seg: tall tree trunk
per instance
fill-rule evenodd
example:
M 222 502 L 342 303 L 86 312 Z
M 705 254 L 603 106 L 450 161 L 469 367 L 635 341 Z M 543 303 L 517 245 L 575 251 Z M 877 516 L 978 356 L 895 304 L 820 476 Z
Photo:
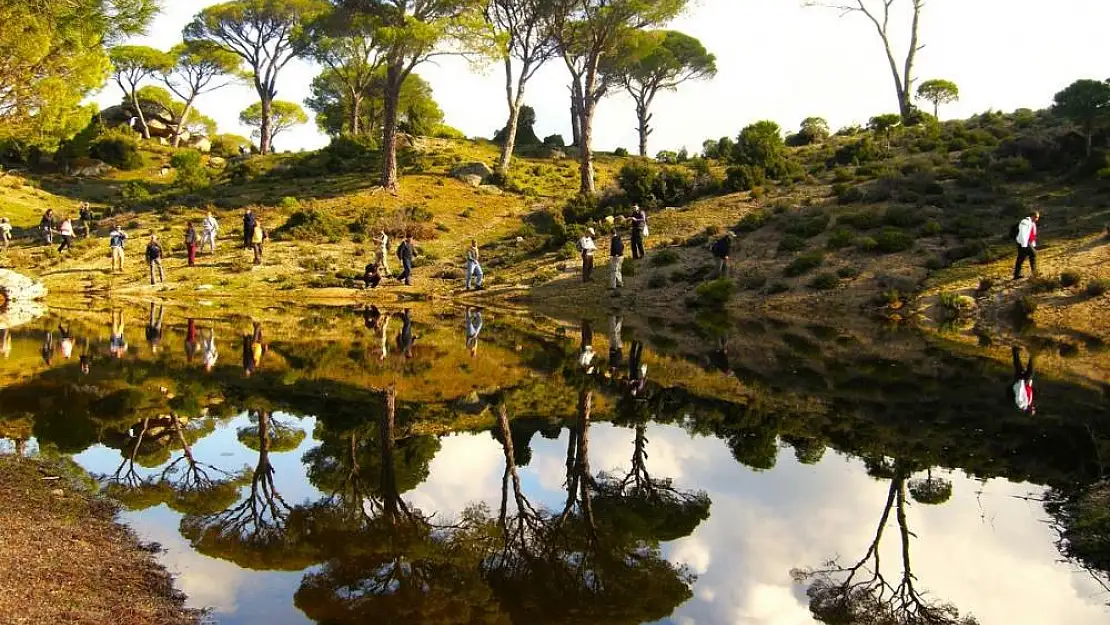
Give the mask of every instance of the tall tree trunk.
M 144 114 L 140 105 L 136 90 L 131 90 L 131 97 L 132 103 L 135 109 L 135 112 L 140 124 L 140 133 L 144 139 L 150 139 L 151 137 L 149 127 Z
M 352 135 L 358 135 L 360 132 L 360 120 L 362 100 L 362 96 L 360 94 L 352 92 L 352 99 L 349 123 L 349 130 Z
M 592 98 L 588 96 L 583 100 L 580 122 L 581 142 L 579 146 L 580 158 L 580 193 L 584 195 L 594 195 L 596 191 L 594 175 L 592 152 L 592 125 L 596 104 Z
M 395 431 L 396 397 L 396 387 L 390 387 L 384 391 L 383 411 L 379 423 L 380 460 L 381 472 L 381 489 L 383 500 L 384 514 L 391 522 L 396 523 L 399 513 L 403 508 L 397 488 L 393 455 Z
M 181 142 L 181 136 L 184 130 L 184 126 L 187 122 L 192 110 L 194 99 L 192 97 L 186 101 L 185 106 L 180 117 L 177 122 L 174 131 L 174 135 L 172 145 L 175 148 L 179 147 Z
M 397 136 L 398 108 L 400 91 L 403 81 L 402 68 L 392 63 L 388 68 L 384 99 L 383 140 L 383 162 L 380 183 L 383 188 L 393 193 L 397 192 L 399 188 L 397 156 Z
M 577 147 L 582 145 L 581 129 L 582 107 L 583 98 L 581 80 L 579 76 L 575 75 L 570 86 L 571 98 L 571 122 L 572 140 L 571 145 Z
M 497 171 L 503 175 L 508 175 L 512 157 L 515 147 L 517 132 L 517 127 L 520 114 L 522 97 L 518 99 L 510 104 L 510 112 L 505 135 Z
M 652 116 L 648 111 L 649 103 L 645 100 L 637 100 L 636 109 L 638 123 L 639 145 L 639 155 L 642 157 L 648 157 L 648 138 L 652 131 L 649 124 Z
M 260 134 L 259 150 L 261 154 L 265 155 L 270 153 L 272 149 L 272 129 L 271 125 L 272 105 L 272 98 L 266 97 L 261 99 L 262 116 Z

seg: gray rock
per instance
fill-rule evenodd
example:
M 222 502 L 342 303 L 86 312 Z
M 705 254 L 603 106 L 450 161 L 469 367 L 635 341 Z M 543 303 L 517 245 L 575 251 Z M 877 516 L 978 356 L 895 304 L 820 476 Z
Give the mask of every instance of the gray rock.
M 463 175 L 455 177 L 473 187 L 478 188 L 482 186 L 483 180 L 482 176 L 476 175 Z
M 199 136 L 193 138 L 189 143 L 190 147 L 195 149 L 202 153 L 206 154 L 211 151 L 211 142 L 208 138 Z
M 19 301 L 31 301 L 43 298 L 47 295 L 47 290 L 44 285 L 28 277 L 7 269 L 0 269 L 0 296 L 9 304 Z
M 503 190 L 497 186 L 491 185 L 481 185 L 477 188 L 482 191 L 494 195 L 503 195 Z
M 450 175 L 461 180 L 469 176 L 478 176 L 482 180 L 479 184 L 483 182 L 493 174 L 493 170 L 484 163 L 476 162 L 472 162 L 458 166 L 451 171 Z
M 48 311 L 46 306 L 34 300 L 17 300 L 0 305 L 0 330 L 6 330 L 16 328 L 31 322 L 45 315 Z
M 107 173 L 112 169 L 110 165 L 98 160 L 94 160 L 76 167 L 70 174 L 75 177 L 96 177 L 101 176 Z

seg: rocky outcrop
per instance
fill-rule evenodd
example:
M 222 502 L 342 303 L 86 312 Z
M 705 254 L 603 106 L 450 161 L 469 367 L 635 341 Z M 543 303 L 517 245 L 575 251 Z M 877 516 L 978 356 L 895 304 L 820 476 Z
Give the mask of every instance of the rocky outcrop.
M 111 171 L 112 167 L 104 162 L 93 159 L 80 159 L 71 169 L 70 174 L 75 177 L 99 177 Z
M 449 174 L 453 177 L 466 182 L 476 187 L 481 185 L 493 174 L 493 170 L 484 163 L 476 162 L 471 162 L 459 166 L 453 169 Z M 471 181 L 475 178 L 478 179 L 476 184 Z
M 45 314 L 47 310 L 45 306 L 37 301 L 48 293 L 46 287 L 30 278 L 6 269 L 0 269 L 0 329 L 10 329 L 27 323 Z

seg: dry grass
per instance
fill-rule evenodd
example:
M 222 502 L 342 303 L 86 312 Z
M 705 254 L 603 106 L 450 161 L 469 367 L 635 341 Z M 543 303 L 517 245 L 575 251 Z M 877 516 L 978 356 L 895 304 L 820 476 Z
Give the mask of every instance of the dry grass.
M 185 610 L 168 574 L 155 562 L 150 552 L 141 549 L 131 534 L 113 520 L 114 512 L 110 505 L 53 477 L 48 467 L 32 460 L 0 456 L 0 526 L 0 622 L 15 625 L 93 624 L 132 625 L 182 625 L 197 622 L 196 615 Z

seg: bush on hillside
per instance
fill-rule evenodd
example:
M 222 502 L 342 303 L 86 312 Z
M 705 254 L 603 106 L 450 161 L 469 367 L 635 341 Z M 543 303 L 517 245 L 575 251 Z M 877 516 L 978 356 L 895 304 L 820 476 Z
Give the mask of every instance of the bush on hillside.
M 799 214 L 791 216 L 785 220 L 783 230 L 788 234 L 797 236 L 806 239 L 815 237 L 823 233 L 826 229 L 831 219 L 828 214 L 821 212 L 815 212 L 808 214 Z
M 809 283 L 810 288 L 821 291 L 826 291 L 836 288 L 840 282 L 838 275 L 830 272 L 823 272 L 814 277 Z
M 789 252 L 796 252 L 805 248 L 806 244 L 805 239 L 800 236 L 793 234 L 786 234 L 781 238 L 777 249 L 780 253 Z
M 348 228 L 336 217 L 328 212 L 318 209 L 295 211 L 282 226 L 272 231 L 271 236 L 276 240 L 303 241 L 320 243 L 325 242 L 338 242 L 347 236 Z
M 884 253 L 895 253 L 908 250 L 913 247 L 914 241 L 912 237 L 900 229 L 896 228 L 884 228 L 880 234 L 875 239 L 878 250 Z
M 211 155 L 226 158 L 232 158 L 240 155 L 240 147 L 245 148 L 248 153 L 252 145 L 251 141 L 245 137 L 233 134 L 220 134 L 211 138 Z
M 133 132 L 120 130 L 110 130 L 101 133 L 89 144 L 89 155 L 121 170 L 133 170 L 141 168 L 144 163 L 140 153 L 138 140 Z
M 1102 279 L 1091 279 L 1087 284 L 1086 291 L 1089 296 L 1094 297 L 1098 297 L 1104 295 L 1110 288 L 1110 280 Z
M 763 210 L 751 212 L 747 214 L 740 220 L 735 228 L 736 231 L 748 233 L 753 232 L 764 226 L 771 215 L 769 211 Z
M 764 169 L 747 165 L 741 165 L 728 168 L 726 174 L 725 187 L 728 191 L 733 192 L 748 191 L 765 183 L 766 179 L 766 173 Z
M 886 150 L 882 147 L 869 136 L 865 136 L 857 140 L 842 146 L 835 153 L 829 166 L 840 165 L 860 165 L 880 160 L 886 156 Z
M 841 226 L 833 230 L 828 237 L 827 247 L 832 250 L 837 250 L 849 247 L 853 244 L 855 237 L 854 233 L 850 229 Z
M 344 135 L 332 139 L 328 146 L 321 150 L 321 155 L 331 169 L 341 171 L 351 171 L 375 166 L 379 155 L 379 146 L 377 141 L 374 137 L 365 135 Z
M 1061 273 L 1060 278 L 1060 283 L 1062 287 L 1069 288 L 1074 287 L 1080 283 L 1082 279 L 1081 273 L 1070 270 Z
M 653 267 L 663 267 L 676 264 L 680 259 L 678 254 L 676 251 L 668 249 L 664 249 L 653 255 L 650 260 L 650 265 Z
M 764 120 L 745 127 L 740 133 L 731 153 L 731 162 L 736 165 L 747 166 L 769 170 L 777 168 L 779 163 L 785 156 L 785 143 L 782 136 L 780 127 L 775 122 Z
M 616 157 L 629 157 L 629 152 L 626 148 L 620 147 L 613 150 L 613 155 Z
M 813 252 L 799 256 L 786 266 L 783 273 L 787 277 L 796 277 L 804 274 L 822 265 L 824 261 L 824 254 L 821 252 Z
M 700 284 L 695 291 L 696 296 L 692 302 L 696 307 L 722 309 L 732 298 L 735 291 L 735 286 L 733 282 L 727 278 L 723 278 Z
M 197 150 L 187 149 L 176 152 L 171 159 L 171 165 L 176 171 L 175 186 L 190 192 L 206 187 L 210 184 L 210 176 L 202 161 L 202 156 Z
M 548 148 L 557 149 L 566 148 L 565 138 L 560 134 L 554 134 L 548 136 L 543 139 L 543 145 Z
M 121 195 L 124 201 L 134 204 L 140 204 L 146 202 L 151 198 L 151 194 L 146 184 L 138 180 L 130 180 L 125 183 L 121 190 Z

